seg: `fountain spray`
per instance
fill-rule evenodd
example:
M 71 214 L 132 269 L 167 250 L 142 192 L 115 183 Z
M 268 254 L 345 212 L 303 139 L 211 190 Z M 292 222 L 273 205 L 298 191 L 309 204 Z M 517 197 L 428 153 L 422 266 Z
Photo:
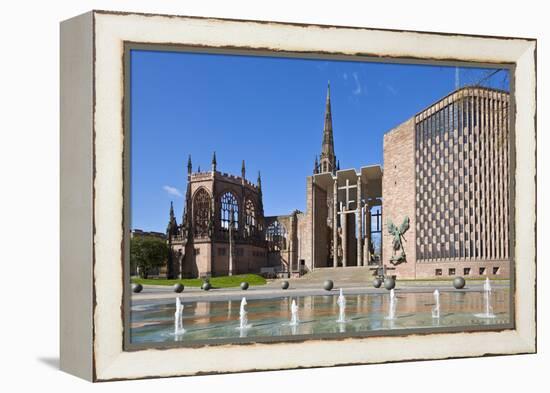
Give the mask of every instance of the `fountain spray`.
M 345 316 L 346 300 L 343 294 L 343 290 L 344 289 L 340 288 L 339 297 L 338 295 L 337 303 L 339 307 L 339 317 L 337 321 L 339 323 L 346 323 Z
M 493 313 L 493 309 L 491 305 L 491 294 L 492 290 L 489 278 L 487 277 L 483 285 L 484 293 L 485 313 L 475 314 L 476 317 L 483 318 L 493 318 L 497 317 Z
M 241 301 L 239 314 L 240 316 L 240 324 L 239 329 L 243 330 L 248 328 L 248 320 L 247 315 L 248 313 L 246 309 L 247 302 L 245 297 L 243 297 Z
M 177 335 L 183 334 L 186 331 L 183 327 L 183 311 L 184 307 L 179 296 L 176 299 L 176 310 L 174 316 L 174 334 Z
M 388 316 L 385 318 L 388 320 L 394 320 L 396 311 L 397 299 L 395 296 L 395 294 L 394 289 L 391 289 L 390 292 L 390 303 L 388 311 Z
M 435 302 L 435 306 L 432 310 L 432 318 L 435 318 L 439 319 L 440 317 L 440 294 L 438 290 L 439 289 L 436 289 L 433 294 Z
M 298 313 L 298 307 L 295 300 L 293 298 L 291 306 L 291 317 L 290 326 L 297 326 L 299 322 Z

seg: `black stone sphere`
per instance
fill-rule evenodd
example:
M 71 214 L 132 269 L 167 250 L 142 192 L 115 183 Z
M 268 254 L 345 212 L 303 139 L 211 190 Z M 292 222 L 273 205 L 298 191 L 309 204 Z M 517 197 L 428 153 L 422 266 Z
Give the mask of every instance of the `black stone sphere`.
M 281 284 L 281 288 L 284 290 L 288 289 L 290 284 L 289 283 L 289 282 L 285 280 L 285 282 L 284 280 Z
M 373 281 L 373 287 L 376 288 L 380 288 L 382 284 L 382 280 L 378 278 L 375 278 Z
M 210 290 L 212 287 L 210 283 L 209 282 L 205 282 L 203 283 L 201 288 L 206 291 Z
M 334 286 L 334 284 L 332 280 L 326 280 L 323 284 L 323 288 L 328 291 L 332 290 Z
M 249 286 L 248 282 L 241 282 L 240 286 L 242 290 L 246 290 L 250 287 Z
M 137 283 L 138 284 L 134 283 L 132 285 L 132 292 L 137 293 L 141 292 L 143 290 L 143 286 L 141 284 Z
M 460 289 L 464 288 L 465 284 L 466 283 L 464 278 L 462 277 L 456 277 L 453 281 L 453 285 L 455 289 Z
M 179 293 L 181 293 L 184 289 L 184 285 L 180 283 L 176 283 L 173 287 L 174 292 Z
M 396 285 L 396 280 L 391 277 L 389 277 L 384 280 L 384 285 L 385 289 L 389 290 L 394 289 Z

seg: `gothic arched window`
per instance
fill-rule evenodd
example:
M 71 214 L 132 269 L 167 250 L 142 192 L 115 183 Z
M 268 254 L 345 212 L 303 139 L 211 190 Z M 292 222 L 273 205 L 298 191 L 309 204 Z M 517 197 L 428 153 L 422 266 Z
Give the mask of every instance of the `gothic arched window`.
M 193 204 L 193 213 L 194 235 L 198 237 L 207 237 L 209 234 L 209 229 L 211 213 L 211 200 L 210 196 L 204 188 L 200 188 L 196 193 L 194 197 Z
M 280 251 L 286 249 L 286 238 L 287 232 L 285 227 L 277 220 L 269 225 L 266 230 L 266 238 L 268 245 L 270 251 Z
M 236 198 L 233 193 L 229 192 L 225 192 L 221 197 L 220 201 L 221 203 L 220 216 L 221 226 L 222 230 L 229 230 L 229 226 L 231 222 L 231 214 L 233 214 L 233 228 L 238 230 L 238 220 L 239 206 Z
M 256 230 L 256 212 L 254 204 L 251 199 L 247 199 L 245 203 L 245 236 L 253 236 Z

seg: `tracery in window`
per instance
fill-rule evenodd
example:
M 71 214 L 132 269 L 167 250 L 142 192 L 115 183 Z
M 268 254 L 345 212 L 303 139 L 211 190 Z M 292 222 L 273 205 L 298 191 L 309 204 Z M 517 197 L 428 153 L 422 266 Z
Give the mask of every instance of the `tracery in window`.
M 268 245 L 269 251 L 280 251 L 286 249 L 286 240 L 287 232 L 285 227 L 277 220 L 269 225 L 266 230 L 266 238 Z
M 221 229 L 228 232 L 231 221 L 231 215 L 233 215 L 233 227 L 236 231 L 238 228 L 238 217 L 239 207 L 238 202 L 234 194 L 230 192 L 225 192 L 220 199 L 221 206 L 220 213 Z
M 256 212 L 254 204 L 251 199 L 247 199 L 245 203 L 245 236 L 249 237 L 254 235 L 256 231 L 257 224 L 256 223 Z
M 194 235 L 197 237 L 207 237 L 209 234 L 209 228 L 211 213 L 211 200 L 210 196 L 207 191 L 202 187 L 196 194 L 193 201 L 193 209 Z

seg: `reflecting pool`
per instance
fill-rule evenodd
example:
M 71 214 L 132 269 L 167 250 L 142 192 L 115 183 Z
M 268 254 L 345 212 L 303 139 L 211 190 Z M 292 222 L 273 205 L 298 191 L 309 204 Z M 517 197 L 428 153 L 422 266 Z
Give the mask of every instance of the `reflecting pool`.
M 435 298 L 433 292 L 395 292 L 393 305 L 388 292 L 345 295 L 345 322 L 339 321 L 340 309 L 338 302 L 338 293 L 327 295 L 277 297 L 268 299 L 247 299 L 245 307 L 247 321 L 246 328 L 240 328 L 240 318 L 243 312 L 241 300 L 211 301 L 185 301 L 185 295 L 181 296 L 184 311 L 176 310 L 175 298 L 170 300 L 133 302 L 131 309 L 131 326 L 130 339 L 132 343 L 189 342 L 199 340 L 266 337 L 338 333 L 343 334 L 398 329 L 471 327 L 510 324 L 510 312 L 509 289 L 502 288 L 494 290 L 489 294 L 493 318 L 481 318 L 479 313 L 485 310 L 487 298 L 483 291 L 440 291 Z M 183 328 L 179 334 L 174 334 L 175 318 L 181 318 Z M 439 302 L 439 313 L 433 314 L 437 298 Z M 291 323 L 292 316 L 291 307 L 298 323 Z

